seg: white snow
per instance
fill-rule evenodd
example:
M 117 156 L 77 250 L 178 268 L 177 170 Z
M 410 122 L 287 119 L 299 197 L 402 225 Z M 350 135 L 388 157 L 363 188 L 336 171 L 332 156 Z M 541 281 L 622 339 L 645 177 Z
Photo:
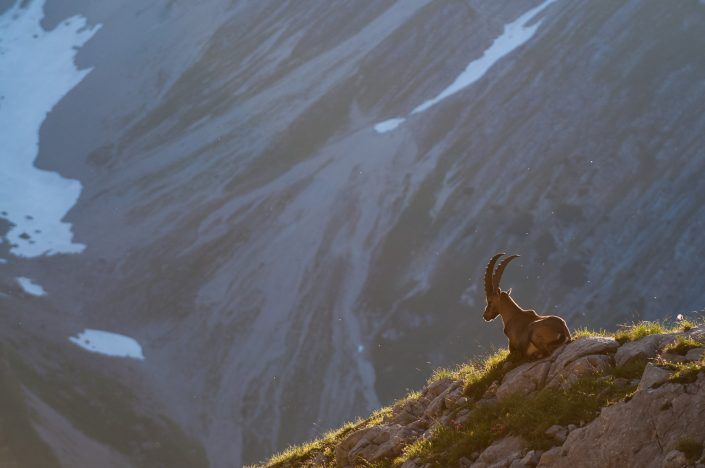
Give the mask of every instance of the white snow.
M 75 344 L 89 351 L 112 356 L 132 358 L 144 360 L 142 349 L 138 342 L 133 338 L 123 335 L 106 331 L 87 329 L 77 336 L 69 337 L 69 340 Z
M 381 122 L 375 125 L 374 128 L 378 133 L 383 133 L 388 132 L 395 129 L 407 119 L 404 118 L 394 118 Z
M 15 245 L 10 250 L 15 256 L 32 257 L 62 253 L 80 253 L 86 246 L 73 242 L 71 225 L 61 220 L 76 202 L 81 192 L 80 181 L 65 178 L 56 173 L 35 168 L 34 161 L 38 154 L 40 128 L 49 111 L 89 73 L 90 69 L 78 70 L 73 62 L 77 51 L 100 27 L 89 27 L 84 17 L 76 16 L 64 20 L 51 31 L 45 31 L 40 25 L 43 15 L 44 0 L 35 0 L 22 8 L 19 1 L 0 17 L 0 142 L 0 217 L 7 219 L 14 225 L 7 234 L 7 241 Z
M 26 293 L 31 295 L 38 296 L 42 296 L 46 295 L 46 291 L 44 290 L 42 286 L 34 282 L 30 278 L 24 277 L 18 277 L 16 279 L 18 283 Z
M 526 26 L 531 20 L 556 0 L 546 0 L 541 4 L 525 13 L 509 24 L 505 25 L 503 33 L 493 41 L 489 48 L 484 51 L 481 57 L 469 63 L 463 72 L 452 83 L 433 98 L 426 101 L 411 111 L 410 116 L 423 112 L 439 102 L 471 85 L 484 76 L 486 72 L 502 58 L 528 41 L 534 35 L 541 23 L 539 21 L 530 26 Z M 379 133 L 384 133 L 393 130 L 404 122 L 405 118 L 395 118 L 377 124 L 373 127 Z

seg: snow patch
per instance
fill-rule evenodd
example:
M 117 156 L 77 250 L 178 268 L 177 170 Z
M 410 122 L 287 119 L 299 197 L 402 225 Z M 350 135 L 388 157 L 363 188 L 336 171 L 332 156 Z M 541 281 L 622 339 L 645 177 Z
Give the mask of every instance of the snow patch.
M 381 122 L 375 125 L 374 128 L 379 134 L 383 133 L 388 132 L 395 129 L 407 119 L 404 118 L 394 118 Z
M 16 278 L 18 284 L 21 286 L 25 293 L 35 296 L 45 296 L 46 292 L 41 285 L 34 282 L 29 278 L 23 277 Z
M 133 338 L 119 334 L 105 331 L 90 329 L 86 329 L 77 336 L 69 337 L 69 341 L 89 351 L 116 357 L 123 357 L 144 360 L 142 349 L 138 342 Z
M 5 237 L 12 244 L 11 253 L 22 257 L 83 252 L 85 245 L 72 242 L 71 224 L 61 221 L 76 202 L 82 189 L 79 181 L 65 178 L 56 173 L 39 169 L 34 166 L 39 147 L 39 130 L 47 115 L 56 104 L 89 73 L 91 69 L 78 70 L 73 61 L 79 48 L 95 34 L 99 26 L 89 27 L 83 17 L 75 16 L 62 21 L 54 30 L 46 31 L 39 25 L 43 17 L 44 0 L 37 0 L 22 8 L 19 1 L 0 17 L 0 142 L 0 163 L 2 167 L 0 174 L 0 216 L 14 224 Z
M 481 57 L 469 63 L 463 72 L 452 83 L 433 98 L 426 101 L 411 111 L 410 115 L 418 114 L 425 111 L 439 102 L 473 84 L 485 75 L 487 71 L 502 58 L 528 41 L 534 35 L 541 23 L 541 20 L 530 26 L 526 26 L 532 19 L 557 0 L 547 0 L 538 6 L 530 10 L 509 24 L 505 25 L 503 33 L 493 41 L 489 48 L 484 51 Z M 395 118 L 377 124 L 373 127 L 379 134 L 393 130 L 406 120 L 402 118 Z

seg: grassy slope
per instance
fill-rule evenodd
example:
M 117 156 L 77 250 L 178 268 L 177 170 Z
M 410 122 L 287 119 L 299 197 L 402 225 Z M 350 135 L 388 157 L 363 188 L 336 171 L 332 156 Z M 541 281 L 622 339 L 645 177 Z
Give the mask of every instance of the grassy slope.
M 639 378 L 647 362 L 644 360 L 616 370 L 609 374 L 583 379 L 569 389 L 544 389 L 530 396 L 517 396 L 495 403 L 473 409 L 470 419 L 461 426 L 437 426 L 430 437 L 407 446 L 402 455 L 395 460 L 372 466 L 400 466 L 405 460 L 418 458 L 434 466 L 449 466 L 461 457 L 483 449 L 494 441 L 511 434 L 522 436 L 534 448 L 548 448 L 555 442 L 544 433 L 550 426 L 587 423 L 598 415 L 601 408 L 629 397 L 636 389 L 624 380 Z M 262 464 L 267 467 L 296 466 L 335 466 L 334 447 L 353 431 L 379 424 L 384 416 L 391 413 L 394 406 L 410 398 L 418 398 L 417 391 L 392 405 L 381 409 L 367 419 L 349 423 L 309 443 L 291 447 Z M 502 378 L 515 364 L 505 365 L 509 353 L 505 348 L 481 361 L 467 363 L 454 369 L 438 369 L 429 380 L 429 384 L 446 377 L 464 381 L 464 390 L 469 402 L 466 408 L 474 408 L 474 400 L 479 399 L 493 382 Z M 685 331 L 697 325 L 690 321 L 682 321 L 672 327 L 658 322 L 640 322 L 623 328 L 614 333 L 583 329 L 575 331 L 575 337 L 600 335 L 613 337 L 622 343 L 636 340 L 652 334 Z M 691 381 L 697 374 L 705 369 L 705 360 L 698 363 L 661 364 L 676 371 L 671 380 L 681 382 Z M 689 349 L 703 345 L 687 340 L 679 340 L 664 351 L 683 355 Z

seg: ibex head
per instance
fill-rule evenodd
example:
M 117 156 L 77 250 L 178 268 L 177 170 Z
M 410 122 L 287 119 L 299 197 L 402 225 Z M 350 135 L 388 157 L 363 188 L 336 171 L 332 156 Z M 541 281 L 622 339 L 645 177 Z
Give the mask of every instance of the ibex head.
M 500 263 L 495 272 L 494 268 L 496 261 L 506 253 L 498 253 L 492 257 L 486 268 L 484 283 L 487 304 L 482 317 L 487 321 L 495 319 L 500 312 L 500 304 L 505 301 L 510 301 L 511 288 L 506 291 L 502 291 L 499 285 L 504 270 L 510 261 L 520 256 L 518 255 L 511 255 L 506 258 Z

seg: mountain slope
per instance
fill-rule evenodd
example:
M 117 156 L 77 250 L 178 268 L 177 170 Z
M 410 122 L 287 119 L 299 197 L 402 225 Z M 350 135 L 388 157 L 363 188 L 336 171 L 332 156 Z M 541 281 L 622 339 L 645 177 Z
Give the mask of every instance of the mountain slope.
M 480 365 L 471 363 L 453 371 L 439 370 L 427 386 L 364 420 L 349 424 L 310 444 L 290 449 L 266 462 L 267 467 L 320 466 L 402 466 L 406 468 L 439 466 L 505 467 L 562 466 L 682 466 L 705 461 L 702 414 L 705 410 L 705 326 L 685 321 L 669 331 L 659 324 L 643 322 L 611 336 L 581 332 L 578 338 L 556 350 L 550 357 L 530 362 L 510 362 L 504 349 Z
M 147 4 L 78 1 L 46 3 L 42 26 L 50 30 L 77 13 L 98 29 L 76 54 L 76 67 L 93 70 L 50 111 L 41 126 L 36 166 L 82 183 L 82 194 L 66 218 L 83 253 L 25 258 L 7 254 L 0 308 L 13 311 L 18 300 L 32 317 L 31 341 L 15 336 L 12 345 L 32 359 L 47 345 L 68 352 L 78 351 L 68 339 L 87 328 L 125 334 L 141 344 L 145 359 L 140 362 L 111 361 L 100 370 L 134 389 L 139 401 L 156 399 L 169 419 L 204 448 L 213 467 L 252 461 L 394 400 L 423 382 L 434 368 L 482 352 L 501 342 L 501 330 L 481 322 L 481 270 L 490 255 L 502 249 L 523 254 L 504 279 L 522 304 L 544 312 L 559 311 L 574 326 L 608 327 L 629 320 L 660 318 L 663 311 L 686 312 L 703 307 L 705 293 L 698 278 L 705 276 L 703 230 L 705 103 L 705 7 L 695 0 L 672 3 L 630 0 L 449 2 L 209 1 L 196 5 L 168 0 Z M 15 284 L 18 277 L 31 278 L 48 292 L 43 298 L 29 296 Z M 445 93 L 469 69 L 478 75 L 467 86 Z M 374 126 L 394 118 L 406 118 L 397 128 L 380 133 Z M 94 373 L 96 356 L 85 354 L 76 365 Z M 17 315 L 0 316 L 8 331 Z M 435 105 L 413 114 L 431 100 Z

